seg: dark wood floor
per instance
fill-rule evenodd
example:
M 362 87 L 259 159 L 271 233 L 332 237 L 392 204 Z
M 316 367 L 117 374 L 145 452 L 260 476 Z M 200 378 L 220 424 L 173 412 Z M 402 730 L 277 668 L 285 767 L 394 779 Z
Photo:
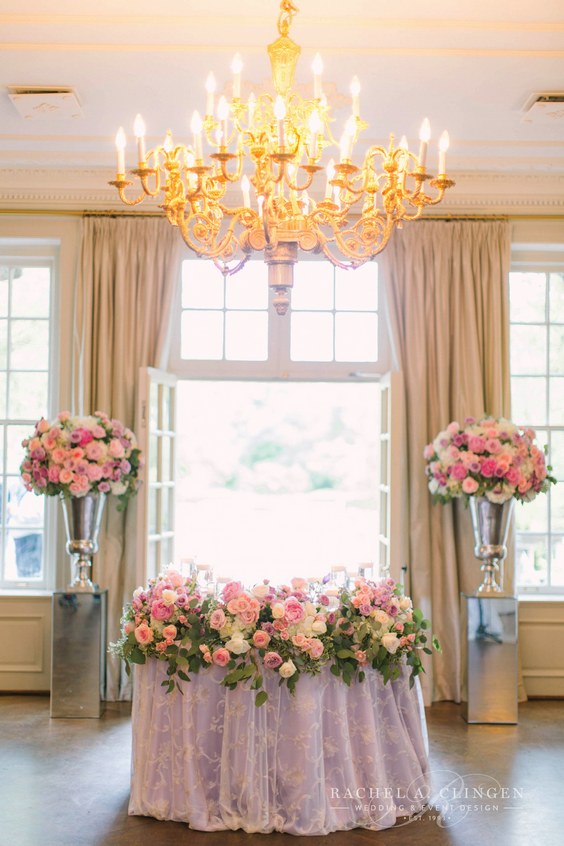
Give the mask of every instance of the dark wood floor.
M 47 697 L 0 696 L 0 846 L 207 846 L 291 846 L 297 839 L 286 834 L 248 835 L 241 832 L 200 833 L 182 824 L 128 816 L 130 753 L 130 720 L 126 704 L 110 704 L 101 720 L 50 720 Z M 345 846 L 491 846 L 561 846 L 564 842 L 564 702 L 536 701 L 520 706 L 519 726 L 467 726 L 460 717 L 457 705 L 442 702 L 427 710 L 435 797 L 446 796 L 450 806 L 447 820 L 440 818 L 436 806 L 421 818 L 382 832 L 357 831 L 307 838 L 308 845 Z M 480 785 L 495 798 L 471 799 Z M 464 795 L 455 799 L 455 786 L 462 787 Z

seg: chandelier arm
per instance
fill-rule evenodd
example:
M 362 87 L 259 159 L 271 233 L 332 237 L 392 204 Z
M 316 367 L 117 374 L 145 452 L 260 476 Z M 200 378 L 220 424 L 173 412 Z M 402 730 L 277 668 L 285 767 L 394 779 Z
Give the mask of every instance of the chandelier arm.
M 160 168 L 148 168 L 145 164 L 144 166 L 131 171 L 131 173 L 137 176 L 141 183 L 144 192 L 146 196 L 156 197 L 160 193 L 161 185 Z M 148 180 L 153 174 L 155 178 L 155 186 L 152 190 L 149 186 Z
M 126 180 L 124 175 L 118 174 L 118 179 L 109 182 L 108 184 L 115 186 L 117 188 L 120 199 L 126 206 L 133 206 L 137 205 L 143 201 L 147 195 L 144 191 L 135 199 L 131 200 L 127 198 L 125 192 L 128 186 L 133 184 L 131 180 Z M 119 178 L 121 175 L 124 178 Z
M 300 192 L 308 189 L 311 185 L 313 181 L 314 173 L 312 172 L 308 174 L 306 182 L 301 186 L 296 183 L 292 182 L 288 175 L 286 178 L 286 183 L 291 190 Z
M 226 263 L 221 261 L 219 258 L 213 258 L 213 262 L 217 269 L 224 275 L 230 276 L 235 274 L 239 272 L 247 262 L 250 257 L 250 253 L 245 254 L 243 259 L 239 260 L 236 265 L 232 268 L 228 267 Z
M 235 183 L 239 181 L 241 177 L 242 171 L 243 157 L 241 152 L 239 152 L 236 157 L 238 160 L 237 165 L 237 169 L 235 174 L 230 174 L 227 170 L 227 161 L 221 161 L 221 174 L 228 182 Z
M 214 243 L 210 237 L 213 230 L 210 226 L 210 219 L 197 213 L 188 217 L 180 216 L 177 220 L 177 224 L 179 228 L 183 239 L 187 246 L 197 254 L 206 258 L 215 259 L 229 252 L 231 244 L 234 242 L 237 247 L 243 251 L 237 238 L 234 232 L 234 220 L 217 243 L 218 230 L 215 226 Z M 190 230 L 191 226 L 198 217 L 202 228 L 202 234 L 207 235 L 206 239 L 200 239 L 196 233 L 196 241 L 194 241 L 190 234 Z

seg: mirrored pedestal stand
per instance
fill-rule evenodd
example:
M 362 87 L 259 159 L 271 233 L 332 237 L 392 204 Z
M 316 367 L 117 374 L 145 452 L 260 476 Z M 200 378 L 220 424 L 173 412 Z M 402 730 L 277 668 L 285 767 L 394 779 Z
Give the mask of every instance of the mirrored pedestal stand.
M 50 717 L 55 718 L 98 718 L 103 714 L 105 687 L 106 637 L 107 619 L 107 590 L 89 592 L 54 592 L 52 603 L 53 616 L 51 694 Z
M 462 680 L 461 712 L 464 719 L 469 723 L 514 724 L 518 723 L 518 627 L 517 598 L 494 595 L 490 596 L 461 594 L 461 614 Z

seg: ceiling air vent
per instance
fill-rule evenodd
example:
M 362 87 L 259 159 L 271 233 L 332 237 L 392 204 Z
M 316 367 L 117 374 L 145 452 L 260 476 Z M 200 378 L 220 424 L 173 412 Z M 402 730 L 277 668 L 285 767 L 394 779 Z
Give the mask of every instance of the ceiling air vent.
M 81 105 L 74 89 L 65 87 L 13 86 L 8 86 L 8 95 L 20 116 L 28 120 L 62 119 L 77 118 L 82 116 Z
M 561 122 L 564 122 L 564 92 L 549 92 L 545 93 L 534 93 L 528 100 L 523 110 L 522 122 L 537 125 L 548 125 Z

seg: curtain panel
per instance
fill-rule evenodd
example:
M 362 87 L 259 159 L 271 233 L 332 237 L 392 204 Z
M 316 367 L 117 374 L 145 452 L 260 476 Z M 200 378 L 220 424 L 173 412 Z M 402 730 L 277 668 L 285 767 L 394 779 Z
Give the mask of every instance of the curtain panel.
M 88 414 L 100 409 L 135 430 L 139 368 L 148 366 L 164 368 L 167 363 L 175 288 L 179 277 L 179 235 L 164 218 L 90 217 L 83 220 L 82 242 L 75 305 L 74 381 L 74 406 L 77 413 Z M 110 498 L 100 539 L 100 550 L 94 561 L 94 577 L 101 587 L 109 589 L 108 606 L 108 639 L 114 642 L 119 636 L 119 623 L 123 606 L 135 587 L 136 499 L 131 500 L 125 512 L 117 512 L 114 500 Z M 107 700 L 130 698 L 130 688 L 119 659 L 107 655 Z
M 404 455 L 394 458 L 402 463 L 406 494 L 401 522 L 414 602 L 432 621 L 434 630 L 443 644 L 443 653 L 428 661 L 422 681 L 426 702 L 443 699 L 460 701 L 461 671 L 460 661 L 459 592 L 473 593 L 480 581 L 479 564 L 474 557 L 470 517 L 460 500 L 445 506 L 433 505 L 424 473 L 423 448 L 448 422 L 486 414 L 510 417 L 509 325 L 508 277 L 510 262 L 510 224 L 505 221 L 420 221 L 395 234 L 384 252 L 380 263 L 386 291 L 386 308 L 392 346 L 393 368 L 403 371 L 405 418 Z M 511 568 L 508 564 L 504 586 L 513 590 Z

